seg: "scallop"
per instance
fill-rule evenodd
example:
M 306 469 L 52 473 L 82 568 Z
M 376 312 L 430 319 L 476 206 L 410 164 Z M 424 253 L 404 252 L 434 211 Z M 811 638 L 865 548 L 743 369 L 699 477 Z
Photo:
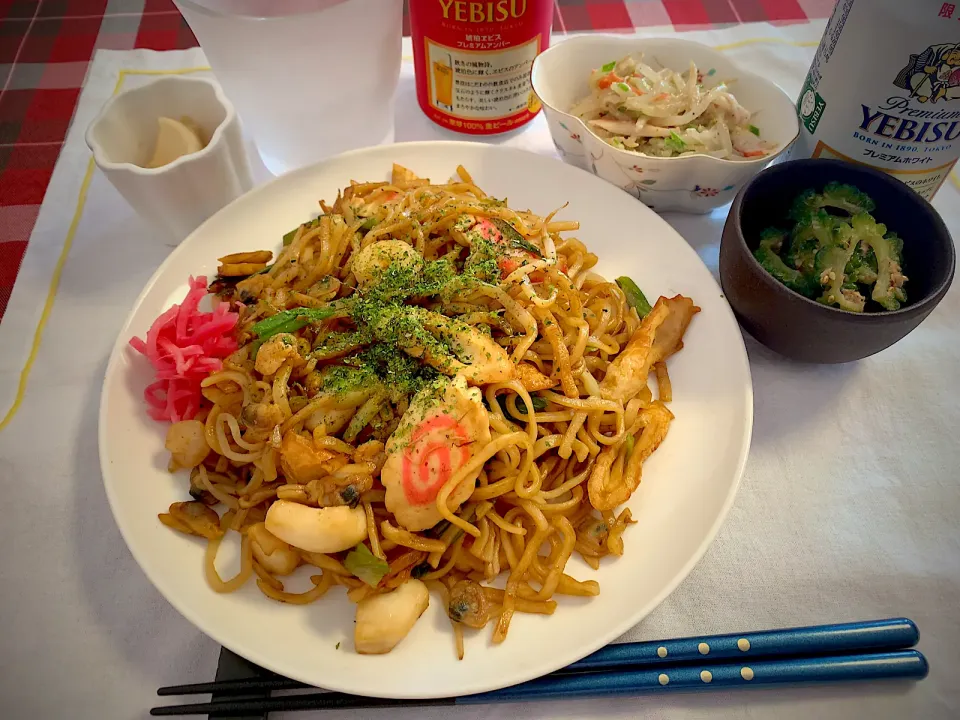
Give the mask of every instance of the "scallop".
M 429 606 L 429 593 L 425 584 L 419 580 L 408 579 L 394 590 L 388 592 L 367 597 L 358 603 L 356 614 L 356 623 L 354 636 L 355 648 L 359 654 L 383 654 L 389 652 L 406 637 L 417 621 Z

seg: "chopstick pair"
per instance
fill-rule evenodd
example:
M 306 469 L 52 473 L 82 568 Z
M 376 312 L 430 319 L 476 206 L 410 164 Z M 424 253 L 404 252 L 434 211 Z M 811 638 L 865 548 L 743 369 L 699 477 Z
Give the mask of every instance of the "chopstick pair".
M 202 703 L 157 707 L 150 710 L 153 716 L 177 716 L 216 713 L 260 713 L 301 710 L 459 705 L 602 696 L 629 696 L 641 693 L 739 688 L 755 686 L 902 678 L 920 680 L 929 670 L 923 654 L 911 649 L 920 637 L 915 623 L 904 617 L 883 620 L 794 628 L 780 630 L 611 645 L 545 677 L 500 690 L 462 697 L 409 700 L 365 697 L 336 692 L 324 692 L 257 699 L 228 699 Z M 231 680 L 159 688 L 159 696 L 214 693 L 227 694 L 296 689 L 310 687 L 284 677 Z

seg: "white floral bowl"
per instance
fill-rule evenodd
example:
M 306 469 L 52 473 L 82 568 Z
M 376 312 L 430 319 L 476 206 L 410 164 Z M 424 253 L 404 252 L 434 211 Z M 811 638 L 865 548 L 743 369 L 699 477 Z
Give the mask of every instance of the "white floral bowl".
M 559 42 L 537 57 L 532 70 L 533 89 L 542 102 L 554 142 L 564 161 L 589 171 L 635 196 L 654 209 L 704 213 L 731 201 L 742 186 L 788 147 L 800 132 L 794 102 L 774 83 L 735 65 L 721 53 L 700 43 L 672 38 L 642 38 L 604 35 L 586 35 Z M 588 80 L 591 70 L 631 53 L 643 53 L 645 62 L 656 68 L 669 67 L 683 72 L 693 59 L 702 75 L 704 86 L 711 87 L 725 81 L 741 104 L 754 114 L 752 122 L 761 129 L 761 138 L 775 146 L 770 154 L 756 159 L 726 160 L 700 154 L 669 158 L 657 158 L 613 147 L 593 133 L 583 121 L 566 111 L 589 92 Z

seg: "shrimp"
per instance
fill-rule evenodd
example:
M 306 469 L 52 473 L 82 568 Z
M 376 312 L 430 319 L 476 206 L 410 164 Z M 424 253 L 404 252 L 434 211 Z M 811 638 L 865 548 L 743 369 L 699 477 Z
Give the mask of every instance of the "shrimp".
M 300 355 L 296 336 L 288 333 L 278 333 L 265 342 L 262 347 L 258 350 L 255 363 L 256 370 L 264 376 L 272 375 L 277 372 L 284 362 L 292 360 L 295 365 L 303 364 L 303 360 Z
M 413 274 L 419 272 L 423 265 L 423 258 L 417 250 L 402 240 L 391 239 L 375 242 L 360 251 L 353 259 L 352 266 L 359 290 L 367 290 L 375 286 L 386 271 L 392 267 L 410 270 Z
M 510 223 L 498 217 L 486 218 L 479 218 L 472 215 L 462 215 L 455 225 L 453 235 L 472 248 L 472 253 L 483 246 L 484 242 L 493 243 L 497 248 L 495 255 L 501 278 L 506 278 L 519 268 L 532 261 L 544 259 L 543 248 L 525 237 Z M 545 271 L 535 270 L 526 276 L 534 284 L 543 282 L 546 277 Z M 567 260 L 559 256 L 556 267 L 563 275 L 568 272 Z M 487 254 L 481 250 L 480 255 L 481 259 Z

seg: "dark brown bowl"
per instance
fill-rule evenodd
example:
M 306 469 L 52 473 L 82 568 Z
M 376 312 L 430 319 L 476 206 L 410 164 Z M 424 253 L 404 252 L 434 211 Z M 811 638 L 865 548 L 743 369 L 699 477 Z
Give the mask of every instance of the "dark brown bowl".
M 761 172 L 740 191 L 733 204 L 723 231 L 719 261 L 722 288 L 742 327 L 761 343 L 787 358 L 813 363 L 841 363 L 861 359 L 888 348 L 913 330 L 939 304 L 954 278 L 956 257 L 953 241 L 942 219 L 930 204 L 897 179 L 867 167 L 834 160 L 809 159 L 780 163 Z M 769 226 L 786 227 L 788 210 L 795 196 L 809 187 L 820 191 L 830 181 L 852 184 L 873 198 L 877 206 L 873 216 L 904 239 L 903 270 L 907 278 L 907 303 L 897 311 L 855 313 L 820 304 L 785 287 L 765 271 L 752 255 L 762 230 Z

